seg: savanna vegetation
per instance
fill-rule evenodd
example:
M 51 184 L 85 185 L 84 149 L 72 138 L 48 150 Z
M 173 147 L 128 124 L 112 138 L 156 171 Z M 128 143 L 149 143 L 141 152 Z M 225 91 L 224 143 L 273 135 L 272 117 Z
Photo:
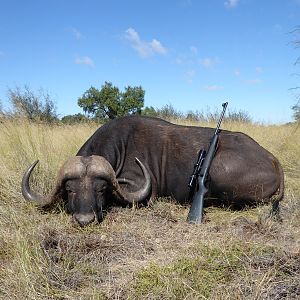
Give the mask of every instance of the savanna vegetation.
M 112 208 L 103 223 L 82 228 L 76 225 L 60 207 L 48 212 L 40 211 L 31 203 L 25 202 L 21 194 L 20 183 L 24 171 L 35 159 L 40 159 L 40 166 L 35 170 L 32 180 L 33 188 L 47 195 L 54 186 L 57 171 L 65 160 L 76 153 L 80 147 L 103 121 L 129 114 L 139 114 L 164 118 L 180 124 L 214 127 L 218 112 L 179 112 L 169 104 L 160 108 L 144 107 L 144 90 L 140 87 L 126 87 L 124 93 L 107 81 L 100 89 L 91 87 L 77 101 L 85 114 L 68 115 L 60 119 L 56 112 L 55 104 L 49 93 L 43 90 L 34 93 L 29 87 L 8 89 L 8 97 L 13 109 L 7 113 L 0 104 L 0 299 L 249 299 L 300 299 L 300 102 L 292 107 L 295 122 L 283 125 L 263 125 L 253 123 L 246 111 L 229 111 L 221 128 L 247 133 L 276 156 L 283 166 L 285 174 L 285 196 L 281 204 L 281 223 L 267 217 L 271 207 L 267 205 L 236 212 L 227 207 L 219 208 L 206 208 L 205 222 L 199 226 L 186 223 L 189 207 L 178 205 L 170 199 L 155 199 L 149 207 Z M 298 37 L 294 45 L 299 46 Z
M 115 208 L 110 211 L 103 223 L 82 228 L 73 223 L 70 217 L 60 209 L 48 212 L 39 211 L 33 204 L 25 202 L 20 192 L 20 182 L 24 171 L 36 158 L 41 160 L 33 176 L 32 187 L 45 194 L 49 193 L 55 184 L 56 173 L 64 161 L 74 154 L 99 125 L 94 123 L 83 123 L 72 125 L 58 123 L 48 124 L 33 122 L 24 119 L 4 118 L 0 124 L 0 299 L 300 299 L 300 129 L 297 123 L 285 125 L 260 125 L 247 122 L 224 120 L 223 128 L 245 132 L 278 157 L 284 168 L 286 185 L 284 199 L 281 205 L 282 223 L 267 218 L 270 209 L 268 205 L 241 211 L 233 211 L 226 208 L 206 208 L 206 222 L 200 225 L 192 225 L 185 222 L 189 207 L 181 206 L 168 199 L 157 199 L 149 207 Z M 214 123 L 184 119 L 172 121 L 192 125 L 216 126 Z
M 144 98 L 145 92 L 141 86 L 126 86 L 124 93 L 110 82 L 105 82 L 100 89 L 92 87 L 85 91 L 82 96 L 78 98 L 77 104 L 84 112 L 71 115 L 66 115 L 60 118 L 57 113 L 54 99 L 48 91 L 41 88 L 37 91 L 34 90 L 27 85 L 23 86 L 18 86 L 8 89 L 7 94 L 8 101 L 11 105 L 11 111 L 4 111 L 0 102 L 0 119 L 25 119 L 30 121 L 51 124 L 67 124 L 69 125 L 81 123 L 96 123 L 101 124 L 115 118 L 131 115 L 140 115 L 152 117 L 157 117 L 168 120 L 172 120 L 194 122 L 208 122 L 212 121 L 217 122 L 220 112 L 217 108 L 211 112 L 208 108 L 205 112 L 200 110 L 183 112 L 176 109 L 171 104 L 167 104 L 159 108 L 155 108 L 152 106 L 144 106 Z M 245 111 L 239 110 L 239 111 L 229 108 L 225 117 L 227 120 L 251 123 L 253 118 Z M 298 103 L 291 108 L 294 110 L 295 120 L 297 120 L 297 110 L 299 110 Z

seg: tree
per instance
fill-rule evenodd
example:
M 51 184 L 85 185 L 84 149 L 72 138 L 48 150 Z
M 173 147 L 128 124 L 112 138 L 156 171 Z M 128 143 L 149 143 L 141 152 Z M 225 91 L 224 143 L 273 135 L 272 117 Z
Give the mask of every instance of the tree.
M 52 122 L 58 119 L 57 117 L 55 104 L 48 92 L 41 89 L 37 92 L 33 92 L 26 84 L 23 88 L 18 87 L 18 86 L 13 89 L 8 89 L 8 98 L 12 105 L 13 109 L 13 114 L 18 117 L 26 118 L 32 121 L 39 121 Z
M 300 99 L 292 108 L 292 109 L 294 112 L 293 111 L 293 116 L 296 121 L 300 121 Z
M 295 46 L 296 49 L 300 48 L 300 26 L 297 26 L 295 30 L 292 31 L 293 35 L 294 33 L 295 38 L 292 42 Z M 293 116 L 296 121 L 300 121 L 300 100 L 298 100 L 299 101 L 293 106 L 292 107 L 293 112 Z M 295 65 L 296 65 L 300 64 L 300 58 L 299 56 L 295 63 Z M 298 86 L 292 89 L 299 89 L 300 87 Z M 298 93 L 297 97 L 298 99 L 300 98 L 300 96 Z
M 142 110 L 141 114 L 145 116 L 154 117 L 158 117 L 158 113 L 156 109 L 152 106 L 149 107 L 147 106 Z
M 128 86 L 125 88 L 125 92 L 120 92 L 118 87 L 113 86 L 111 82 L 106 82 L 101 88 L 101 90 L 99 90 L 94 87 L 92 87 L 85 92 L 82 97 L 78 99 L 78 104 L 83 110 L 87 114 L 92 117 L 99 118 L 107 118 L 111 119 L 132 114 L 141 114 L 141 110 L 144 104 L 144 98 L 145 92 L 141 86 L 135 87 Z
M 124 115 L 133 114 L 141 114 L 142 108 L 144 105 L 144 100 L 145 92 L 142 88 L 141 86 L 137 87 L 135 87 L 127 86 L 124 93 L 122 93 L 121 102 L 121 110 L 123 110 L 122 114 Z
M 63 117 L 62 116 L 61 122 L 65 124 L 72 124 L 88 122 L 89 120 L 84 114 L 78 113 L 79 114 L 71 115 L 67 115 Z

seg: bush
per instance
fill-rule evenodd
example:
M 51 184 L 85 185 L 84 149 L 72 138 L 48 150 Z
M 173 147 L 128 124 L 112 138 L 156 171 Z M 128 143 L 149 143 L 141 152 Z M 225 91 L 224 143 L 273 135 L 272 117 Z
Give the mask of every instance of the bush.
M 18 86 L 12 89 L 8 89 L 8 98 L 12 105 L 13 109 L 13 117 L 18 117 L 25 118 L 31 121 L 43 121 L 49 123 L 58 120 L 56 112 L 55 104 L 48 92 L 41 89 L 37 92 L 32 91 L 26 84 L 23 88 L 18 87 Z
M 64 116 L 61 120 L 62 123 L 66 124 L 70 124 L 84 123 L 90 121 L 90 119 L 84 115 L 80 113 L 73 115 L 68 115 Z
M 248 112 L 240 110 L 239 111 L 235 111 L 237 110 L 231 111 L 229 109 L 228 113 L 228 117 L 227 115 L 226 120 L 235 121 L 245 123 L 251 123 L 252 121 L 252 119 Z
M 296 121 L 300 121 L 300 101 L 298 101 L 297 104 L 295 104 L 292 108 L 292 109 L 294 112 L 293 111 L 293 116 Z
M 157 117 L 168 120 L 185 120 L 191 122 L 208 122 L 217 123 L 220 117 L 221 112 L 218 108 L 213 111 L 208 110 L 204 113 L 203 111 L 197 111 L 199 110 L 194 111 L 190 110 L 185 113 L 175 109 L 171 104 L 167 104 L 160 108 L 156 109 L 153 106 L 147 107 L 142 111 L 142 115 L 146 116 Z M 232 121 L 244 123 L 251 123 L 252 119 L 248 112 L 241 110 L 228 110 L 224 118 L 224 119 L 228 121 Z
M 193 111 L 191 110 L 186 113 L 185 118 L 189 121 L 193 122 L 194 121 L 205 121 L 206 119 L 203 113 L 204 112 L 197 111 L 199 110 Z
M 142 111 L 141 114 L 144 116 L 154 117 L 158 117 L 158 113 L 156 109 L 152 106 L 148 107 L 147 105 Z
M 163 119 L 168 119 L 166 120 L 175 119 L 182 119 L 184 118 L 184 114 L 181 112 L 177 110 L 170 104 L 166 104 L 161 108 L 157 110 L 158 116 L 159 117 Z

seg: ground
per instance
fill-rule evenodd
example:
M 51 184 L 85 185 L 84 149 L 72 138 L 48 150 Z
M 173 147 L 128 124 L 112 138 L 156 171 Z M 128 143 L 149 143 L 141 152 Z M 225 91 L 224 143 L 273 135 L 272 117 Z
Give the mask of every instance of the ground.
M 285 197 L 281 204 L 281 222 L 267 218 L 271 207 L 267 205 L 241 211 L 232 211 L 228 208 L 206 208 L 205 223 L 194 226 L 186 222 L 189 206 L 180 206 L 170 199 L 157 199 L 150 207 L 134 208 L 113 208 L 102 223 L 82 228 L 76 225 L 64 211 L 41 212 L 33 204 L 25 202 L 20 191 L 20 183 L 24 169 L 36 159 L 40 158 L 40 165 L 35 172 L 32 183 L 34 188 L 46 194 L 52 189 L 59 166 L 69 157 L 75 153 L 96 128 L 95 124 L 71 126 L 50 126 L 24 122 L 8 121 L 0 124 L 0 137 L 1 141 L 0 160 L 0 299 L 229 299 L 300 299 L 300 129 L 297 124 L 274 126 L 232 123 L 224 124 L 226 129 L 242 131 L 250 135 L 278 157 L 284 168 L 286 182 Z

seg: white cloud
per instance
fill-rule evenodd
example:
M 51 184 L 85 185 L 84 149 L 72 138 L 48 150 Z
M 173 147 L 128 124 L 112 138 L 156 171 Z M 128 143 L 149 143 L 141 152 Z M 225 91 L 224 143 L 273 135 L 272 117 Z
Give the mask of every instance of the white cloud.
M 246 80 L 246 83 L 250 85 L 257 85 L 262 83 L 263 81 L 260 79 L 249 79 L 251 80 Z
M 239 76 L 240 76 L 240 70 L 239 69 L 235 69 L 234 71 L 234 75 Z
M 128 28 L 125 33 L 125 38 L 129 41 L 131 45 L 137 52 L 141 57 L 146 58 L 151 56 L 155 54 L 159 54 L 164 55 L 169 51 L 161 44 L 161 42 L 155 39 L 154 39 L 150 42 L 145 41 L 141 39 L 138 33 L 132 28 Z
M 262 73 L 263 72 L 263 68 L 259 67 L 256 67 L 255 69 L 257 73 Z
M 199 62 L 202 66 L 206 68 L 210 68 L 214 66 L 219 63 L 219 60 L 216 58 L 202 58 L 204 59 L 200 59 Z
M 239 1 L 240 0 L 228 0 L 224 2 L 225 7 L 229 8 L 233 8 L 236 7 Z
M 154 39 L 153 38 L 152 42 L 149 43 L 151 44 L 149 44 L 153 51 L 159 54 L 163 54 L 163 55 L 167 53 L 167 49 L 164 47 L 162 45 L 158 40 Z
M 192 5 L 192 0 L 183 0 L 182 3 L 184 6 L 188 6 Z
M 191 69 L 191 70 L 186 71 L 185 73 L 185 77 L 188 83 L 192 83 L 194 78 L 196 74 L 196 71 Z
M 223 89 L 223 86 L 213 85 L 209 85 L 211 86 L 205 86 L 205 89 L 209 91 L 214 91 Z
M 178 65 L 183 65 L 184 63 L 184 59 L 180 57 L 178 57 L 175 59 L 175 63 Z
M 75 62 L 77 64 L 81 64 L 86 65 L 93 68 L 95 67 L 94 61 L 89 57 L 87 56 L 83 56 L 85 57 L 80 58 L 82 57 L 76 57 Z
M 198 54 L 198 50 L 197 47 L 193 46 L 191 46 L 190 49 L 191 52 L 196 55 Z
M 81 38 L 85 38 L 84 37 L 81 32 L 77 29 L 73 27 L 69 27 L 67 30 L 78 40 L 83 39 Z

